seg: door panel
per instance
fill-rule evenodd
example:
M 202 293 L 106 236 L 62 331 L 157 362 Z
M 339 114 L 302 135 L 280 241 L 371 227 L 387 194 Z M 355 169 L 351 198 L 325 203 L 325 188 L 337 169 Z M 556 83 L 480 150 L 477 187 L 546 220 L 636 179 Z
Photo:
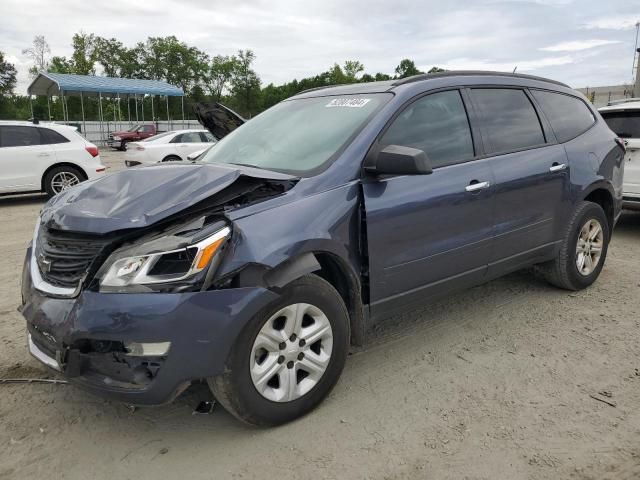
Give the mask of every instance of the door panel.
M 553 242 L 557 241 L 571 203 L 569 195 L 570 190 L 569 165 L 565 150 L 561 144 L 493 157 L 490 161 L 496 179 L 495 197 L 495 241 L 490 263 L 500 262 L 504 264 L 492 268 L 491 273 L 502 268 L 513 269 L 528 262 L 533 258 L 553 250 Z
M 363 183 L 369 253 L 372 316 L 389 312 L 425 300 L 466 283 L 472 284 L 481 281 L 485 273 L 491 249 L 493 224 L 492 215 L 492 187 L 469 192 L 465 189 L 473 182 L 494 182 L 488 161 L 479 160 L 437 169 L 430 175 L 404 176 Z

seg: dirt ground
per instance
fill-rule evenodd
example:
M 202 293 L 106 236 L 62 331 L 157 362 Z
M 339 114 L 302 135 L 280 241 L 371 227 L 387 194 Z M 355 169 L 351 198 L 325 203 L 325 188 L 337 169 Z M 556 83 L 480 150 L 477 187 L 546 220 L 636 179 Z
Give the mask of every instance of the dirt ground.
M 69 385 L 0 384 L 0 479 L 68 479 L 222 479 L 226 478 L 339 479 L 634 479 L 640 478 L 640 213 L 626 213 L 616 229 L 605 268 L 594 286 L 577 294 L 555 289 L 523 271 L 455 296 L 411 314 L 391 319 L 369 333 L 369 348 L 350 357 L 340 382 L 324 403 L 307 417 L 279 428 L 263 430 L 245 427 L 219 407 L 211 415 L 192 415 L 195 405 L 210 398 L 206 387 L 197 384 L 170 406 L 132 410 L 124 405 L 102 400 Z M 43 200 L 42 196 L 0 197 L 0 378 L 56 378 L 27 353 L 24 321 L 17 311 L 22 260 Z M 120 154 L 110 154 L 105 162 L 115 169 L 122 165 Z

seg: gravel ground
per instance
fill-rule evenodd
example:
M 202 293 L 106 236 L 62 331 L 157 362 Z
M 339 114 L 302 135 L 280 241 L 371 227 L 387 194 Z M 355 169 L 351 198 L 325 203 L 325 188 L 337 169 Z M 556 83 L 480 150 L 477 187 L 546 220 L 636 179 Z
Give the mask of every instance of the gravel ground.
M 389 320 L 369 333 L 370 347 L 350 357 L 338 386 L 320 407 L 305 418 L 282 427 L 264 430 L 245 427 L 219 408 L 209 415 L 192 415 L 193 407 L 210 396 L 203 385 L 195 385 L 170 406 L 134 410 L 90 395 L 70 385 L 0 384 L 0 478 L 95 478 L 150 479 L 182 477 L 192 479 L 253 478 L 328 478 L 575 479 L 639 479 L 640 469 L 640 213 L 626 213 L 616 229 L 605 268 L 594 286 L 577 294 L 555 289 L 524 271 L 459 294 L 427 308 Z M 24 321 L 17 311 L 22 261 L 43 196 L 0 197 L 0 378 L 55 378 L 27 353 Z M 103 155 L 112 171 L 122 166 L 121 154 Z

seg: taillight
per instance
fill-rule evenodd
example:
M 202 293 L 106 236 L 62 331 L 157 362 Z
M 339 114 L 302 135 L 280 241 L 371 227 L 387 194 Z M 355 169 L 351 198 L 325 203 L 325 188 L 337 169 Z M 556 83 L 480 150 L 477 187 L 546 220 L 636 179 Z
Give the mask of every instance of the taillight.
M 99 152 L 98 147 L 94 145 L 90 145 L 85 147 L 86 151 L 93 157 L 97 157 L 99 154 Z
M 626 151 L 626 145 L 627 145 L 625 140 L 621 138 L 617 137 L 616 136 L 615 140 L 618 145 L 625 151 Z

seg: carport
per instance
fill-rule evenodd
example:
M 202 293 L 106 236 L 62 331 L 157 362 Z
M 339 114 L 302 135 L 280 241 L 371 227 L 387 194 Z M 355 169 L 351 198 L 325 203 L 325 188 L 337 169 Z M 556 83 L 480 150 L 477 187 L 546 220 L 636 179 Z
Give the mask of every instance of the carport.
M 51 119 L 50 97 L 58 97 L 61 101 L 64 122 L 69 122 L 68 104 L 65 99 L 69 96 L 79 96 L 82 115 L 83 131 L 86 131 L 86 123 L 84 105 L 84 97 L 97 97 L 99 101 L 98 113 L 101 133 L 104 121 L 103 108 L 103 97 L 108 101 L 117 102 L 118 108 L 114 108 L 114 121 L 122 122 L 122 118 L 116 119 L 117 115 L 121 116 L 120 102 L 126 99 L 128 120 L 131 123 L 131 113 L 130 99 L 134 98 L 135 108 L 135 121 L 144 120 L 144 102 L 141 103 L 141 117 L 139 116 L 138 99 L 147 96 L 151 96 L 151 118 L 155 120 L 155 113 L 154 96 L 165 97 L 167 120 L 169 120 L 169 97 L 181 97 L 182 120 L 184 125 L 184 92 L 182 88 L 174 86 L 164 81 L 94 76 L 43 72 L 36 77 L 29 86 L 27 91 L 31 102 L 31 97 L 41 95 L 47 97 L 47 107 Z M 33 107 L 31 103 L 31 112 L 33 118 Z

